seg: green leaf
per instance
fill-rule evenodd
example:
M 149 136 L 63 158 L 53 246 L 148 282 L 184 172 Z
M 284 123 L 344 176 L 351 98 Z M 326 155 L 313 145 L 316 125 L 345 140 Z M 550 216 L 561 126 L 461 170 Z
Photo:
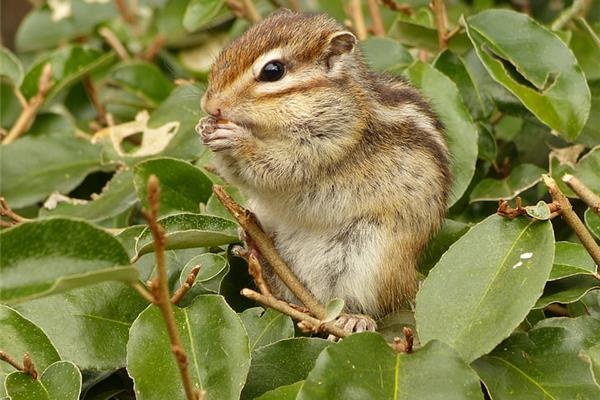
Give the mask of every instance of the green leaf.
M 217 217 L 205 215 L 188 213 L 182 213 L 166 217 L 157 221 L 165 228 L 167 241 L 166 246 L 167 249 L 177 249 L 203 247 L 210 247 L 239 242 L 237 226 L 234 222 Z M 138 257 L 149 252 L 153 251 L 153 241 L 151 232 L 147 227 L 140 235 L 136 244 L 136 253 Z
M 180 212 L 199 212 L 201 203 L 206 203 L 212 194 L 212 181 L 198 168 L 184 161 L 170 158 L 156 158 L 137 164 L 134 169 L 135 174 L 134 179 L 135 186 L 139 199 L 145 208 L 149 207 L 147 196 L 147 183 L 150 176 L 155 175 L 160 179 L 160 196 L 159 215 L 163 216 Z
M 449 219 L 445 219 L 440 231 L 431 239 L 422 255 L 419 263 L 418 270 L 425 275 L 431 270 L 448 248 L 469 230 L 469 225 L 462 222 Z
M 182 285 L 193 268 L 198 265 L 201 267 L 192 286 L 188 291 L 184 297 L 179 303 L 180 306 L 187 306 L 198 296 L 202 294 L 217 294 L 220 292 L 222 281 L 229 271 L 229 267 L 226 259 L 221 255 L 210 253 L 205 253 L 191 258 L 185 265 L 182 270 L 179 278 L 178 287 Z
M 585 212 L 584 217 L 586 225 L 590 231 L 596 238 L 596 239 L 600 240 L 600 215 L 599 215 L 591 209 L 588 208 Z
M 403 327 L 409 327 L 413 332 L 415 347 L 419 347 L 419 341 L 416 330 L 416 324 L 413 311 L 407 310 L 400 310 L 390 314 L 377 321 L 377 332 L 381 334 L 387 342 L 393 342 L 397 338 L 405 338 Z
M 43 208 L 40 211 L 40 216 L 57 216 L 76 217 L 91 221 L 98 222 L 112 218 L 124 212 L 132 207 L 137 201 L 137 197 L 133 183 L 133 174 L 131 170 L 125 169 L 115 174 L 102 190 L 100 194 L 91 201 L 86 202 L 82 204 L 79 202 L 73 204 L 68 202 L 60 202 L 53 209 Z
M 150 106 L 155 107 L 169 96 L 174 87 L 173 83 L 168 79 L 165 76 L 156 65 L 143 62 L 130 62 L 118 65 L 112 70 L 111 79 L 128 91 L 134 94 L 147 102 Z
M 594 380 L 588 362 L 579 354 L 600 342 L 600 322 L 590 317 L 580 317 L 578 318 L 552 318 L 543 320 L 527 333 L 516 333 L 502 343 L 491 353 L 474 362 L 473 366 L 494 399 L 531 399 L 535 398 L 563 400 L 600 398 L 600 388 Z
M 193 386 L 207 391 L 213 399 L 238 399 L 250 365 L 250 355 L 247 336 L 239 318 L 220 295 L 204 295 L 199 297 L 188 308 L 174 308 L 176 326 L 188 357 L 188 364 Z M 129 375 L 133 378 L 137 400 L 185 399 L 183 388 L 177 364 L 171 351 L 171 347 L 165 327 L 165 323 L 157 306 L 152 305 L 139 315 L 131 328 L 127 351 L 127 367 Z
M 235 221 L 234 217 L 225 208 L 215 195 L 213 194 L 208 201 L 206 205 L 206 212 L 207 214 L 216 216 L 230 220 Z M 231 197 L 237 202 L 243 206 L 247 203 L 240 190 L 233 186 L 228 186 L 224 188 Z
M 555 253 L 554 264 L 550 275 L 549 280 L 555 280 L 579 274 L 594 274 L 597 268 L 593 260 L 583 245 L 578 243 L 566 242 L 556 242 L 555 247 Z
M 0 325 L 2 328 L 0 331 L 0 349 L 7 354 L 20 361 L 26 352 L 30 354 L 32 359 L 39 371 L 43 371 L 52 363 L 60 360 L 59 354 L 44 332 L 33 323 L 14 310 L 7 306 L 0 305 Z M 3 391 L 5 376 L 14 371 L 13 367 L 3 361 L 0 365 L 0 397 Z
M 416 303 L 416 316 L 418 333 L 422 344 L 434 339 L 448 343 L 461 354 L 466 361 L 470 361 L 486 353 L 512 332 L 525 317 L 541 293 L 552 268 L 554 249 L 554 240 L 551 222 L 530 221 L 525 218 L 505 219 L 497 215 L 492 215 L 473 227 L 449 248 L 429 274 L 417 296 Z
M 5 384 L 7 393 L 12 400 L 78 400 L 81 389 L 82 381 L 82 377 L 80 372 L 76 365 L 69 361 L 59 361 L 54 363 L 44 370 L 39 379 L 34 379 L 28 374 L 21 372 L 14 372 L 7 376 Z
M 281 386 L 265 393 L 255 400 L 295 400 L 304 382 L 305 381 L 299 381 L 290 385 Z
M 0 159 L 0 175 L 2 183 L 2 194 L 12 208 L 17 209 L 36 203 L 55 191 L 66 193 L 78 186 L 89 173 L 100 169 L 100 148 L 81 139 L 73 138 L 68 140 L 64 138 L 47 136 L 37 137 L 29 137 L 25 136 L 8 145 L 3 145 L 2 157 Z
M 62 357 L 75 363 L 83 370 L 116 370 L 125 366 L 126 348 L 128 333 L 132 322 L 148 304 L 135 291 L 121 282 L 104 282 L 98 284 L 43 298 L 30 301 L 16 305 L 15 309 L 42 329 L 48 336 Z
M 338 317 L 344 309 L 345 303 L 344 299 L 337 298 L 333 298 L 328 301 L 326 305 L 326 316 L 323 322 L 328 322 L 332 321 Z
M 333 344 L 325 339 L 299 337 L 282 340 L 255 350 L 252 354 L 252 362 L 246 385 L 242 393 L 242 399 L 253 399 L 268 391 L 284 385 L 288 385 L 304 379 L 308 375 L 321 351 Z
M 471 192 L 469 200 L 471 203 L 479 201 L 486 201 L 509 200 L 515 197 L 524 191 L 536 185 L 541 179 L 541 175 L 548 172 L 532 164 L 520 164 L 512 170 L 506 178 L 498 180 L 498 179 L 487 178 L 479 182 Z
M 488 161 L 492 163 L 496 162 L 498 151 L 496 139 L 490 127 L 484 124 L 480 123 L 478 125 L 478 158 L 484 160 Z
M 488 10 L 468 18 L 466 25 L 467 33 L 479 57 L 492 77 L 517 96 L 526 107 L 540 120 L 557 131 L 567 140 L 573 140 L 579 135 L 588 117 L 590 108 L 590 92 L 583 74 L 573 54 L 557 36 L 525 14 L 507 10 Z
M 413 62 L 413 58 L 409 52 L 401 45 L 396 41 L 388 38 L 380 37 L 372 37 L 360 42 L 359 46 L 369 66 L 374 70 L 393 73 L 397 74 L 404 70 Z
M 574 175 L 578 178 L 594 192 L 600 195 L 600 144 L 583 156 L 578 162 L 576 166 Z
M 544 291 L 543 295 L 539 298 L 534 307 L 537 309 L 543 308 L 550 304 L 555 303 L 567 304 L 576 302 L 586 295 L 589 291 L 600 289 L 600 281 L 595 277 L 588 275 L 576 275 L 549 282 Z
M 431 26 L 427 26 L 420 21 L 411 20 L 410 18 L 400 14 L 389 30 L 389 37 L 397 40 L 403 45 L 427 50 L 434 53 L 438 51 L 438 37 L 436 29 Z M 459 34 L 452 37 L 448 43 L 451 50 L 458 53 L 463 53 L 468 47 L 468 41 L 465 34 Z
M 422 348 L 411 354 L 397 353 L 393 351 L 380 335 L 373 333 L 360 333 L 349 336 L 336 345 L 329 346 L 320 354 L 315 366 L 306 379 L 297 398 L 298 400 L 327 399 L 363 400 L 372 399 L 424 399 L 465 400 L 482 398 L 478 379 L 475 373 L 459 356 L 452 348 L 440 342 L 432 341 Z
M 588 82 L 591 93 L 591 110 L 586 124 L 581 133 L 577 138 L 577 142 L 585 144 L 588 147 L 592 147 L 600 145 L 600 79 Z
M 446 76 L 432 67 L 421 62 L 416 62 L 407 71 L 412 83 L 418 87 L 431 102 L 433 109 L 445 125 L 449 149 L 452 159 L 453 185 L 448 206 L 452 205 L 460 198 L 467 188 L 473 176 L 477 159 L 477 149 L 478 135 L 477 130 L 463 102 L 456 85 Z
M 138 272 L 133 266 L 121 267 L 129 264 L 129 258 L 119 241 L 106 232 L 82 221 L 56 218 L 23 223 L 15 227 L 0 232 L 3 248 L 3 252 L 0 267 L 2 278 L 0 285 L 0 299 L 4 302 L 16 302 L 43 296 L 106 280 L 122 280 L 128 282 L 137 282 Z
M 20 87 L 21 83 L 22 83 L 24 74 L 22 65 L 16 56 L 9 50 L 4 47 L 0 47 L 0 81 L 5 81 L 13 87 Z
M 266 310 L 260 307 L 252 307 L 239 314 L 241 319 L 248 334 L 250 347 L 251 352 L 255 350 L 283 339 L 294 338 L 294 325 L 290 317 L 269 308 Z
M 570 31 L 572 35 L 569 45 L 577 59 L 586 77 L 589 81 L 593 80 L 600 79 L 600 46 L 595 42 L 590 33 L 579 29 L 572 29 Z
M 550 209 L 547 203 L 543 201 L 539 201 L 535 206 L 528 206 L 524 207 L 527 215 L 538 220 L 549 220 L 552 214 Z
M 201 98 L 204 92 L 204 86 L 197 84 L 185 84 L 175 87 L 168 97 L 153 111 L 147 125 L 152 128 L 158 127 L 176 119 L 180 122 L 182 129 L 193 129 L 198 122 L 205 114 L 200 107 Z M 194 138 L 198 140 L 197 135 L 194 131 Z
M 55 51 L 35 63 L 27 73 L 24 78 L 21 89 L 24 95 L 29 98 L 35 95 L 38 91 L 38 86 L 40 77 L 45 64 L 50 63 L 52 70 L 52 79 L 53 83 L 45 98 L 45 103 L 49 103 L 59 92 L 80 80 L 85 76 L 101 68 L 109 65 L 115 61 L 115 54 L 111 52 L 103 53 L 98 50 L 90 48 L 78 46 L 69 46 Z
M 186 9 L 183 19 L 183 24 L 187 31 L 192 32 L 202 28 L 209 23 L 219 14 L 225 3 L 223 0 L 191 0 Z

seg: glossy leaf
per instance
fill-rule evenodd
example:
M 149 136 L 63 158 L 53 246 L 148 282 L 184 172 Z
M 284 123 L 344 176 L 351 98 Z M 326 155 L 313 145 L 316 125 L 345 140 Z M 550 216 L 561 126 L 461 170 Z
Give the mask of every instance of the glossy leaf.
M 595 399 L 600 397 L 600 388 L 594 381 L 589 363 L 580 356 L 581 352 L 589 349 L 600 341 L 600 322 L 590 317 L 581 317 L 577 318 L 553 318 L 543 320 L 527 333 L 516 333 L 502 343 L 491 353 L 474 362 L 474 367 L 490 392 L 492 398 L 530 399 L 534 398 L 563 400 L 582 399 Z
M 508 10 L 488 10 L 467 18 L 467 33 L 479 57 L 492 77 L 517 96 L 528 109 L 540 120 L 557 131 L 567 140 L 574 140 L 581 131 L 587 119 L 590 108 L 590 92 L 583 74 L 573 54 L 561 40 L 537 22 L 526 15 Z
M 449 207 L 453 204 L 462 196 L 469 184 L 474 173 L 477 156 L 477 130 L 464 104 L 456 86 L 448 77 L 430 66 L 418 61 L 407 70 L 412 83 L 418 87 L 431 102 L 434 110 L 439 116 L 446 129 L 449 150 L 452 158 L 452 171 L 454 178 L 449 203 Z
M 459 356 L 452 348 L 440 342 L 433 341 L 412 354 L 397 353 L 392 350 L 379 334 L 372 333 L 353 334 L 341 342 L 325 349 L 317 360 L 315 366 L 306 379 L 298 395 L 297 400 L 328 399 L 366 400 L 371 399 L 438 399 L 453 400 L 481 399 L 479 380 L 474 372 Z
M 37 137 L 29 137 L 25 136 L 8 145 L 4 145 L 0 162 L 0 175 L 2 183 L 2 194 L 6 199 L 11 207 L 16 209 L 30 205 L 43 199 L 51 193 L 56 191 L 66 193 L 78 186 L 88 173 L 100 169 L 100 148 L 80 139 L 73 138 L 68 141 L 64 138 L 47 136 Z
M 554 264 L 550 275 L 549 280 L 555 280 L 579 274 L 594 274 L 596 271 L 596 265 L 584 246 L 578 243 L 566 242 L 557 242 L 555 245 L 555 253 Z
M 132 322 L 148 303 L 135 291 L 121 282 L 105 282 L 55 295 L 18 304 L 14 308 L 42 329 L 48 336 L 63 358 L 74 362 L 83 370 L 89 369 L 98 370 L 116 370 L 125 366 L 125 352 L 129 329 Z
M 253 351 L 262 347 L 284 339 L 294 338 L 294 324 L 290 317 L 269 308 L 266 310 L 260 307 L 252 307 L 239 314 L 249 337 L 250 350 Z
M 333 298 L 328 301 L 326 305 L 326 316 L 323 321 L 327 322 L 332 321 L 338 318 L 344 308 L 345 304 L 344 300 L 340 298 Z
M 239 317 L 229 307 L 221 296 L 213 295 L 199 296 L 188 308 L 175 308 L 174 311 L 177 328 L 189 361 L 189 370 L 194 387 L 207 390 L 207 399 L 238 399 L 250 365 L 250 356 L 247 336 Z M 170 349 L 170 344 L 161 314 L 156 306 L 150 306 L 138 317 L 131 328 L 127 351 L 127 367 L 129 375 L 133 378 L 137 400 L 166 399 L 179 400 L 185 398 L 177 364 Z
M 418 268 L 418 271 L 426 275 L 434 266 L 450 246 L 469 230 L 469 225 L 462 222 L 449 219 L 445 219 L 440 231 L 431 239 L 421 257 Z
M 137 201 L 137 197 L 133 183 L 133 175 L 132 171 L 127 169 L 116 173 L 105 186 L 100 194 L 92 200 L 82 203 L 60 202 L 50 209 L 48 207 L 48 202 L 40 211 L 40 216 L 59 216 L 76 217 L 91 221 L 102 221 L 116 216 L 124 212 L 133 206 Z
M 199 212 L 201 203 L 206 203 L 212 194 L 212 181 L 198 168 L 184 161 L 170 158 L 156 158 L 137 164 L 134 169 L 135 174 L 134 179 L 135 186 L 139 199 L 144 207 L 148 209 L 147 190 L 147 182 L 151 175 L 157 176 L 160 182 L 160 196 L 159 215 L 163 216 L 180 212 Z
M 323 339 L 300 337 L 282 340 L 255 350 L 252 354 L 252 362 L 246 385 L 242 393 L 242 399 L 253 399 L 268 391 L 284 385 L 288 385 L 304 379 L 308 375 L 321 351 L 333 343 Z
M 159 220 L 159 222 L 164 228 L 166 232 L 167 244 L 166 242 L 167 249 L 177 249 L 201 247 L 210 247 L 239 242 L 237 229 L 237 225 L 231 221 L 217 217 L 205 215 L 188 213 L 182 213 L 169 216 Z M 147 227 L 140 235 L 136 244 L 136 250 L 137 256 L 153 251 L 153 243 L 151 231 Z
M 129 265 L 129 258 L 119 241 L 107 233 L 83 221 L 64 219 L 47 219 L 24 223 L 0 233 L 3 246 L 3 252 L 0 267 L 2 278 L 0 285 L 0 299 L 4 302 L 16 302 L 43 296 L 107 280 L 119 280 L 136 283 L 138 276 L 137 270 Z
M 537 184 L 541 179 L 541 175 L 548 172 L 532 164 L 520 164 L 512 170 L 506 178 L 499 180 L 497 179 L 487 178 L 479 182 L 470 194 L 470 202 L 486 201 L 509 200 Z
M 538 220 L 549 220 L 552 215 L 551 211 L 547 203 L 543 201 L 539 201 L 535 206 L 528 206 L 524 207 L 525 210 L 528 216 Z
M 589 291 L 600 289 L 600 281 L 595 277 L 588 275 L 575 275 L 551 282 L 547 285 L 542 296 L 538 300 L 533 308 L 543 308 L 550 304 L 555 303 L 567 304 L 576 302 L 586 295 Z
M 178 282 L 178 287 L 184 283 L 192 269 L 198 265 L 201 267 L 192 286 L 178 305 L 186 307 L 198 296 L 202 294 L 216 294 L 220 293 L 221 285 L 223 280 L 229 271 L 229 267 L 226 259 L 221 255 L 210 253 L 204 253 L 192 258 L 186 263 L 181 272 Z
M 186 29 L 191 32 L 201 28 L 213 20 L 219 13 L 226 3 L 222 0 L 191 0 L 187 6 L 183 19 L 183 24 Z
M 273 390 L 266 392 L 255 400 L 295 400 L 304 382 L 305 381 L 299 381 L 289 385 L 281 386 Z
M 5 384 L 7 393 L 12 400 L 78 400 L 81 389 L 82 381 L 82 377 L 80 372 L 76 365 L 69 361 L 59 361 L 54 363 L 44 370 L 38 380 L 34 379 L 28 374 L 21 372 L 14 372 L 7 376 Z
M 577 138 L 577 143 L 582 143 L 589 147 L 594 147 L 600 145 L 600 79 L 588 82 L 591 93 L 591 110 L 586 124 L 582 132 Z
M 0 340 L 0 350 L 20 361 L 26 352 L 29 353 L 37 368 L 41 371 L 45 370 L 50 364 L 60 360 L 59 354 L 44 332 L 37 326 L 13 309 L 7 306 L 0 305 Z M 6 376 L 10 373 L 14 372 L 14 368 L 3 361 L 0 365 L 0 387 L 4 387 L 4 381 Z M 2 393 L 2 389 L 0 389 L 0 397 Z
M 114 68 L 111 75 L 111 79 L 128 91 L 147 101 L 149 105 L 155 107 L 161 102 L 167 98 L 174 86 L 154 64 L 139 62 L 134 62 L 130 63 L 122 64 Z
M 5 81 L 9 84 L 14 87 L 18 87 L 21 85 L 24 75 L 23 68 L 20 61 L 18 59 L 11 51 L 3 47 L 0 47 L 0 80 Z
M 372 37 L 360 42 L 360 47 L 365 59 L 371 68 L 378 71 L 383 71 L 393 73 L 399 73 L 409 66 L 413 62 L 413 58 L 409 52 L 401 45 L 397 41 L 383 37 Z
M 577 163 L 574 174 L 595 193 L 600 195 L 600 145 L 599 145 L 583 156 Z
M 429 274 L 417 296 L 416 305 L 417 328 L 422 344 L 434 339 L 446 342 L 459 352 L 465 360 L 470 361 L 486 353 L 512 332 L 525 317 L 540 295 L 552 268 L 554 248 L 554 240 L 552 226 L 549 221 L 531 221 L 522 217 L 511 220 L 505 219 L 497 215 L 492 215 L 472 228 L 449 248 Z
M 600 240 L 600 217 L 597 213 L 592 210 L 588 208 L 585 212 L 584 216 L 586 225 L 591 233 L 595 236 L 597 240 Z
M 235 221 L 234 217 L 225 208 L 215 195 L 213 194 L 208 201 L 206 205 L 206 213 L 212 215 Z M 238 188 L 231 186 L 227 186 L 225 189 L 230 196 L 237 202 L 243 206 L 246 205 L 247 201 L 243 196 Z

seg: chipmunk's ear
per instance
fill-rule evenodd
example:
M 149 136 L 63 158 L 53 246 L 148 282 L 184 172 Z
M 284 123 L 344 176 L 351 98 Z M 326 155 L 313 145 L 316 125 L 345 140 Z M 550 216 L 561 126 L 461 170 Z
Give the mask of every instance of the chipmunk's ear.
M 328 68 L 331 69 L 334 65 L 343 55 L 352 53 L 356 46 L 357 40 L 355 36 L 351 32 L 347 31 L 340 31 L 342 32 L 337 32 L 331 35 L 329 39 L 329 43 L 326 51 L 327 61 Z

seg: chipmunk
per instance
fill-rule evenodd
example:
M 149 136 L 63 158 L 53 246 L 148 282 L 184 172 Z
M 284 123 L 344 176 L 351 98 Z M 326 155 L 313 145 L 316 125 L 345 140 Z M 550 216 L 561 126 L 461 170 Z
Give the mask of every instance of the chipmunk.
M 273 238 L 277 250 L 304 285 L 323 303 L 336 296 L 345 300 L 345 314 L 335 323 L 349 331 L 375 330 L 374 320 L 411 303 L 417 291 L 416 266 L 420 254 L 434 232 L 439 228 L 445 214 L 451 182 L 450 162 L 443 126 L 422 96 L 403 79 L 370 71 L 362 58 L 355 36 L 329 17 L 280 11 L 253 26 L 221 51 L 212 66 L 201 106 L 208 115 L 197 127 L 203 141 L 214 153 L 215 167 L 226 180 L 240 188 L 263 227 Z M 264 272 L 273 294 L 292 302 L 297 301 L 266 265 Z

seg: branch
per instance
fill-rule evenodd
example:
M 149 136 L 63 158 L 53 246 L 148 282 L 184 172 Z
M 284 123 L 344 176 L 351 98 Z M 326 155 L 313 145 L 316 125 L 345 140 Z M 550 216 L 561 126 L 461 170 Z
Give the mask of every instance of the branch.
M 5 216 L 11 220 L 10 222 L 6 221 L 0 221 L 0 226 L 10 227 L 11 226 L 16 225 L 23 222 L 31 221 L 31 219 L 26 218 L 19 215 L 14 212 L 10 207 L 4 197 L 0 197 L 0 216 Z
M 130 11 L 125 1 L 126 0 L 116 0 L 115 2 L 120 14 L 127 23 L 134 27 L 136 27 L 138 22 L 135 13 L 130 12 Z
M 270 265 L 282 281 L 299 300 L 319 319 L 324 319 L 326 315 L 325 307 L 317 301 L 315 297 L 307 290 L 281 258 L 277 252 L 270 237 L 266 234 L 258 224 L 254 215 L 247 210 L 243 208 L 224 190 L 222 186 L 214 185 L 213 192 L 224 206 L 237 221 L 242 228 L 251 238 L 262 255 Z
M 173 313 L 168 286 L 168 279 L 165 261 L 165 247 L 166 241 L 165 232 L 162 226 L 157 222 L 157 218 L 160 196 L 159 180 L 155 175 L 151 175 L 148 180 L 148 200 L 150 207 L 149 211 L 144 210 L 143 214 L 153 235 L 155 255 L 157 266 L 158 276 L 153 279 L 151 287 L 155 302 L 159 308 L 165 321 L 171 345 L 171 349 L 176 359 L 179 369 L 187 400 L 198 400 L 202 398 L 203 394 L 193 386 L 187 366 L 187 356 L 183 348 L 176 326 L 175 318 Z
M 267 296 L 272 296 L 272 295 L 268 286 L 262 275 L 262 267 L 259 260 L 254 254 L 250 253 L 248 260 L 248 267 L 250 275 L 254 278 L 257 287 L 262 295 Z
M 591 235 L 585 226 L 574 211 L 568 199 L 560 190 L 553 178 L 545 174 L 544 173 L 543 178 L 544 183 L 547 187 L 554 202 L 558 203 L 560 207 L 560 212 L 562 217 L 575 233 L 578 237 L 598 267 L 600 265 L 600 248 Z M 595 277 L 600 279 L 600 274 L 596 270 Z
M 197 276 L 197 275 L 201 268 L 201 265 L 195 265 L 187 276 L 185 282 L 179 287 L 171 298 L 171 303 L 178 304 L 192 286 Z
M 3 361 L 7 363 L 17 370 L 24 373 L 29 374 L 33 379 L 37 379 L 38 373 L 33 362 L 29 353 L 25 352 L 23 359 L 23 365 L 19 364 L 16 360 L 9 355 L 3 351 L 0 351 L 0 361 Z
M 365 22 L 361 6 L 361 0 L 351 0 L 348 4 L 348 9 L 347 11 L 353 22 L 353 26 L 358 40 L 365 40 L 368 36 Z
M 399 4 L 394 0 L 382 0 L 383 5 L 391 10 L 400 12 L 408 16 L 410 16 L 414 14 L 414 10 L 413 10 L 411 5 L 409 4 Z
M 414 341 L 414 335 L 412 329 L 407 327 L 403 327 L 404 340 L 399 337 L 395 337 L 391 346 L 394 351 L 401 353 L 412 353 L 413 349 Z
M 577 196 L 590 208 L 598 214 L 600 215 L 600 196 L 597 195 L 591 190 L 581 181 L 576 177 L 570 174 L 566 174 L 561 178 Z
M 101 27 L 98 32 L 122 60 L 126 61 L 130 59 L 130 56 L 126 49 L 119 39 L 110 29 L 106 27 Z
M 3 139 L 2 144 L 7 144 L 11 143 L 15 140 L 30 127 L 36 116 L 38 110 L 43 103 L 50 88 L 51 88 L 52 72 L 51 64 L 47 63 L 44 66 L 40 75 L 38 86 L 38 92 L 27 102 L 17 120 L 9 132 L 7 136 Z
M 445 5 L 444 0 L 432 0 L 431 5 L 430 5 L 433 11 L 435 19 L 435 25 L 437 29 L 438 35 L 438 46 L 440 51 L 445 50 L 448 46 L 448 39 L 447 16 L 446 9 Z
M 156 56 L 165 44 L 166 42 L 166 37 L 161 34 L 157 35 L 150 45 L 143 54 L 142 58 L 147 61 L 153 61 Z
M 98 122 L 102 125 L 106 125 L 106 112 L 104 107 L 98 96 L 96 89 L 90 77 L 88 75 L 83 81 L 84 86 L 85 90 L 89 97 L 96 110 L 97 118 Z
M 272 296 L 266 296 L 252 290 L 244 288 L 241 292 L 243 296 L 259 303 L 265 306 L 276 310 L 291 317 L 295 320 L 300 321 L 299 326 L 316 333 L 319 332 L 326 332 L 337 337 L 342 338 L 346 337 L 351 334 L 351 333 L 335 325 L 335 321 L 324 323 L 320 320 L 300 311 L 297 309 L 293 308 L 287 303 Z
M 368 4 L 369 12 L 371 14 L 372 24 L 372 28 L 373 32 L 376 36 L 385 37 L 385 29 L 377 0 L 368 0 Z
M 500 200 L 499 205 L 497 210 L 497 214 L 504 217 L 512 219 L 521 216 L 528 215 L 526 208 L 522 207 L 522 201 L 520 197 L 516 197 L 516 208 L 511 208 L 507 200 Z M 548 204 L 547 205 L 551 213 L 556 213 L 560 211 L 560 207 L 558 203 L 553 202 Z
M 246 19 L 252 23 L 260 22 L 261 18 L 252 1 L 253 0 L 225 0 L 225 4 L 229 7 L 233 14 L 237 17 Z
M 561 13 L 557 19 L 552 23 L 551 28 L 554 32 L 555 31 L 562 29 L 568 22 L 584 13 L 587 8 L 591 5 L 591 0 L 574 0 L 574 1 L 570 8 Z

